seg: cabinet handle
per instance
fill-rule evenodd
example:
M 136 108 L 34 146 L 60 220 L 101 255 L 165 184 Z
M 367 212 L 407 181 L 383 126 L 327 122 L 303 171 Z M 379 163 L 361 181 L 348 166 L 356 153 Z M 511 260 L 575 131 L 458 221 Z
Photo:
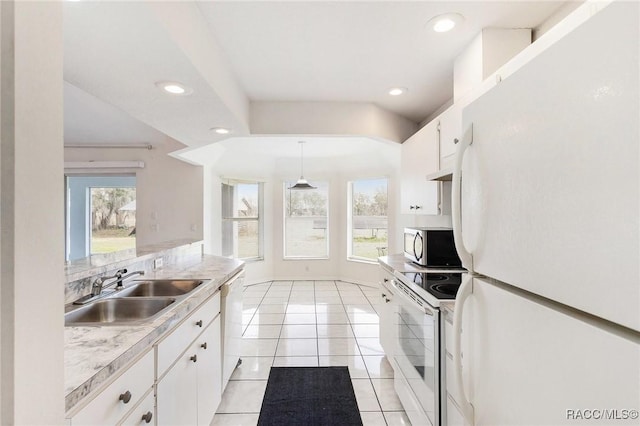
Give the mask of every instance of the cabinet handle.
M 197 362 L 197 355 L 194 355 L 190 357 L 190 360 L 194 362 L 194 363 Z
M 127 404 L 131 399 L 131 395 L 130 391 L 126 391 L 125 393 L 120 394 L 119 399 L 121 401 L 125 404 Z
M 148 411 L 147 413 L 142 416 L 142 420 L 146 422 L 144 423 L 150 423 L 153 417 L 152 412 Z
M 382 298 L 386 298 L 386 294 L 382 293 L 381 296 Z
M 385 297 L 385 302 L 388 303 L 390 302 L 390 299 L 386 298 Z
M 387 278 L 383 278 L 383 282 L 386 282 L 384 283 L 389 282 L 389 279 Z
M 453 144 L 458 144 L 459 143 L 459 139 L 458 138 L 454 138 L 453 142 L 455 143 Z
M 198 327 L 202 327 L 203 325 L 203 321 L 201 320 L 198 321 L 194 324 L 198 326 Z
M 415 207 L 416 211 L 417 210 L 421 209 L 421 206 L 417 205 Z
M 205 351 L 207 348 L 207 342 L 203 342 L 205 343 L 201 344 L 201 349 L 202 347 Z
M 416 207 L 417 206 L 410 205 L 410 210 L 414 210 Z

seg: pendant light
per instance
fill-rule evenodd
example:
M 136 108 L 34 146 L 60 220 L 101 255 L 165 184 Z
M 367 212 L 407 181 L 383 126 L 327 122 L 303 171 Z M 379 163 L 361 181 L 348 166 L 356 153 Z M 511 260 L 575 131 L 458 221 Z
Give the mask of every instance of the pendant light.
M 304 177 L 303 174 L 303 146 L 305 142 L 303 141 L 299 141 L 300 146 L 301 150 L 301 175 L 296 184 L 290 187 L 289 189 L 292 190 L 301 190 L 316 189 L 316 187 L 310 185 Z

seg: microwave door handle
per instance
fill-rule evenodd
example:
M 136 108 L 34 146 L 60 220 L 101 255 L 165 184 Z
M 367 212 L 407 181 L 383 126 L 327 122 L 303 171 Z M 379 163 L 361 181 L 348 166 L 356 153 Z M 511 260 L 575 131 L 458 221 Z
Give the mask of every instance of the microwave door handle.
M 452 198 L 451 202 L 452 216 L 452 224 L 454 240 L 457 252 L 461 260 L 462 264 L 469 272 L 473 272 L 473 259 L 472 255 L 467 249 L 464 244 L 462 232 L 461 192 L 462 188 L 462 164 L 465 153 L 467 149 L 473 142 L 473 124 L 471 124 L 464 134 L 457 148 L 455 156 L 455 163 L 452 178 Z
M 415 233 L 413 244 L 413 250 L 414 256 L 417 262 L 418 262 L 421 260 L 422 256 L 422 254 L 419 256 L 416 249 L 416 244 L 417 240 L 420 236 L 421 235 L 417 232 Z

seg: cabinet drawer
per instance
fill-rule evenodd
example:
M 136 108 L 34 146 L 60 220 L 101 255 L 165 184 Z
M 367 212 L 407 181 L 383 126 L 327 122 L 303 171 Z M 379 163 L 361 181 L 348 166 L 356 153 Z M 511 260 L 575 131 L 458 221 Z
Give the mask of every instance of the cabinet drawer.
M 139 405 L 132 410 L 118 426 L 126 426 L 151 425 L 155 425 L 155 397 L 153 389 L 149 389 L 147 394 Z
M 207 326 L 220 312 L 220 290 L 209 299 L 183 321 L 180 325 L 157 345 L 157 378 L 159 379 L 163 375 L 179 356 L 190 344 Z
M 96 425 L 115 424 L 124 417 L 131 408 L 136 405 L 153 386 L 154 376 L 154 358 L 152 350 L 147 353 L 100 393 L 71 419 L 72 426 L 85 425 Z M 125 403 L 127 396 L 129 396 L 129 400 Z

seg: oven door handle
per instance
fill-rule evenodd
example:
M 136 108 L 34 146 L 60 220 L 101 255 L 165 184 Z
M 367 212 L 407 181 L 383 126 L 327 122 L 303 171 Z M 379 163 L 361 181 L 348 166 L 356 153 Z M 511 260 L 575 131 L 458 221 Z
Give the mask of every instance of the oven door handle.
M 417 303 L 413 300 L 406 294 L 404 289 L 400 287 L 400 284 L 396 280 L 392 280 L 392 283 L 397 290 L 394 295 L 404 300 L 404 302 L 409 304 L 416 309 L 417 309 L 429 316 L 434 316 L 434 312 L 426 306 L 422 306 Z
M 463 309 L 466 301 L 473 291 L 473 274 L 467 274 L 463 280 L 457 292 L 454 309 L 453 322 L 453 331 L 454 335 L 452 352 L 454 371 L 454 379 L 459 392 L 457 396 L 462 413 L 465 418 L 470 424 L 474 425 L 474 407 L 467 397 L 465 391 L 462 370 L 461 343 L 462 321 Z

